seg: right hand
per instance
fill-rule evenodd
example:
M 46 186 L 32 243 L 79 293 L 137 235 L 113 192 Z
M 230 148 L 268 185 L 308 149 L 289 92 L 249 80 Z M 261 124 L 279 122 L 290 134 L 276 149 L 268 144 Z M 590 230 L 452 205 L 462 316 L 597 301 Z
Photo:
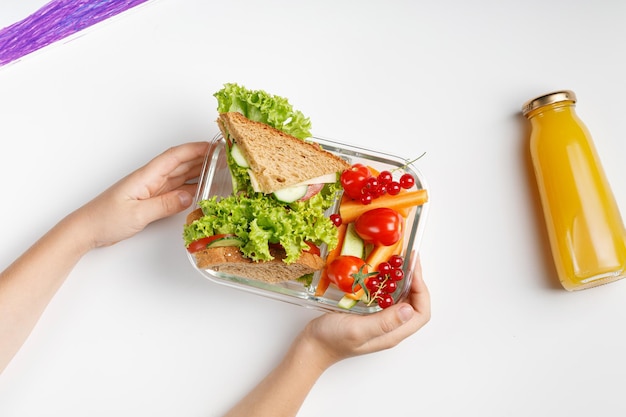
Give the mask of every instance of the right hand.
M 345 313 L 328 313 L 311 321 L 301 334 L 301 339 L 314 345 L 315 351 L 319 353 L 320 367 L 324 369 L 341 360 L 351 357 L 388 349 L 395 346 L 425 325 L 430 319 L 430 296 L 427 288 L 422 278 L 422 271 L 418 256 L 413 256 L 414 272 L 409 296 L 405 302 L 399 303 L 377 313 L 366 316 L 361 316 Z

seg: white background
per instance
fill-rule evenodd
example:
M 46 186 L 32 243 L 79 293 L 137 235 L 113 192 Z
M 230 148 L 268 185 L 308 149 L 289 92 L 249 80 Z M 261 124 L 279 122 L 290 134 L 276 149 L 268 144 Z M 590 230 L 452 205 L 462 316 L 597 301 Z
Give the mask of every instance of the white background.
M 366 1 L 251 1 L 155 0 L 74 37 L 0 69 L 1 268 L 6 266 L 59 219 L 165 149 L 186 141 L 210 139 L 217 132 L 214 93 L 227 81 L 283 95 L 313 120 L 313 134 L 404 156 L 427 155 L 418 162 L 431 188 L 431 207 L 421 252 L 425 278 L 432 295 L 432 321 L 394 349 L 341 362 L 322 376 L 302 407 L 300 416 L 368 415 L 423 416 L 624 416 L 626 280 L 572 294 L 562 289 L 555 277 L 527 153 L 528 126 L 518 110 L 527 99 L 558 89 L 573 89 L 579 97 L 578 112 L 591 130 L 620 207 L 626 208 L 626 108 L 625 1 Z M 249 391 L 280 359 L 297 332 L 319 312 L 227 288 L 203 279 L 190 265 L 182 249 L 181 229 L 185 213 L 152 225 L 135 238 L 88 254 L 73 271 L 24 346 L 0 378 L 0 416 L 219 416 Z M 0 24 L 5 27 L 45 2 L 2 1 Z

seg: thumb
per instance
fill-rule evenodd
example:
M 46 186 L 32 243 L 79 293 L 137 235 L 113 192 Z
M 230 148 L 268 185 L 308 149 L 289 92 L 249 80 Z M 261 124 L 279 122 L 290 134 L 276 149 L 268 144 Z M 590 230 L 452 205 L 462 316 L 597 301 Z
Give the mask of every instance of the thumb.
M 192 202 L 192 195 L 186 191 L 180 190 L 175 190 L 144 201 L 145 205 L 144 210 L 147 222 L 148 223 L 179 213 L 190 206 Z

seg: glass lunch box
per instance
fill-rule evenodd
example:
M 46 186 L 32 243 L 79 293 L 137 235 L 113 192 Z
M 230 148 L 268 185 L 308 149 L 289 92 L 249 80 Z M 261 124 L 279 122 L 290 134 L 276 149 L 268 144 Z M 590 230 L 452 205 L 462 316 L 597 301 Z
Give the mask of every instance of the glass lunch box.
M 380 311 L 380 307 L 375 303 L 368 305 L 361 301 L 349 309 L 341 308 L 338 303 L 345 294 L 331 284 L 322 296 L 316 296 L 315 292 L 321 273 L 315 273 L 309 287 L 298 281 L 289 281 L 277 283 L 270 283 L 206 269 L 198 268 L 194 256 L 185 250 L 192 265 L 201 275 L 214 282 L 296 305 L 328 312 L 344 312 L 364 315 Z M 351 164 L 360 163 L 380 171 L 400 168 L 414 176 L 416 189 L 428 189 L 424 176 L 407 159 L 350 145 L 343 144 L 330 140 L 317 137 L 310 138 L 310 140 L 319 144 L 326 150 L 344 159 Z M 220 132 L 211 140 L 199 181 L 193 208 L 197 207 L 196 202 L 215 196 L 227 196 L 232 194 L 232 181 L 227 162 L 227 144 Z M 416 263 L 410 261 L 418 252 L 424 230 L 429 204 L 429 202 L 413 208 L 406 220 L 404 241 L 402 250 L 404 279 L 400 281 L 397 289 L 393 296 L 396 303 L 405 299 L 409 292 L 413 273 L 412 268 Z M 328 216 L 339 210 L 339 200 L 328 211 Z M 328 251 L 323 246 L 320 253 L 324 259 Z

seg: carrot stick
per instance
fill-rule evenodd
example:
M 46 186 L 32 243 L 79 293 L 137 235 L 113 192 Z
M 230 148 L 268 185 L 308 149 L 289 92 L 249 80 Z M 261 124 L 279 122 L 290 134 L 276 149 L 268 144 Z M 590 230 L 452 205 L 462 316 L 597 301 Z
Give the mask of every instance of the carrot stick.
M 364 289 L 362 288 L 358 288 L 360 289 L 353 293 L 346 293 L 345 296 L 351 299 L 356 300 L 360 300 L 365 293 Z
M 333 261 L 340 253 L 346 233 L 347 227 L 347 223 L 342 223 L 338 228 L 338 243 L 336 247 L 327 254 L 326 261 L 326 265 Z M 320 296 L 324 295 L 330 284 L 330 280 L 326 272 L 326 268 L 324 268 L 321 273 L 321 275 L 316 288 L 315 296 Z
M 409 215 L 412 207 L 407 207 L 405 208 L 400 208 L 396 210 L 396 211 L 400 213 L 400 215 L 406 219 Z
M 408 191 L 394 196 L 386 194 L 375 199 L 370 204 L 364 205 L 359 201 L 351 200 L 344 200 L 340 206 L 339 212 L 344 223 L 348 223 L 356 220 L 359 216 L 365 212 L 373 209 L 386 207 L 391 208 L 396 210 L 408 208 L 421 205 L 428 201 L 428 193 L 426 189 L 419 189 L 421 190 Z
M 413 208 L 413 206 L 409 206 L 411 207 L 397 208 L 396 211 L 397 211 L 406 219 L 409 215 L 411 211 Z M 399 192 L 401 193 L 405 193 L 408 192 L 407 190 L 403 189 Z
M 326 291 L 330 285 L 330 279 L 329 279 L 325 269 L 322 272 L 315 291 L 315 296 L 319 297 L 323 296 Z
M 407 218 L 410 212 L 411 208 L 412 207 L 408 207 L 406 208 L 395 209 L 405 218 Z M 371 166 L 367 166 L 373 176 L 378 176 L 381 172 Z M 403 189 L 399 192 L 407 192 L 407 190 Z
M 379 265 L 383 262 L 387 261 L 392 255 L 396 255 L 401 253 L 403 245 L 403 239 L 390 246 L 379 245 L 374 248 L 366 260 L 370 271 L 376 271 Z
M 381 172 L 371 166 L 367 165 L 369 166 L 367 166 L 372 176 L 378 176 L 380 173 Z

